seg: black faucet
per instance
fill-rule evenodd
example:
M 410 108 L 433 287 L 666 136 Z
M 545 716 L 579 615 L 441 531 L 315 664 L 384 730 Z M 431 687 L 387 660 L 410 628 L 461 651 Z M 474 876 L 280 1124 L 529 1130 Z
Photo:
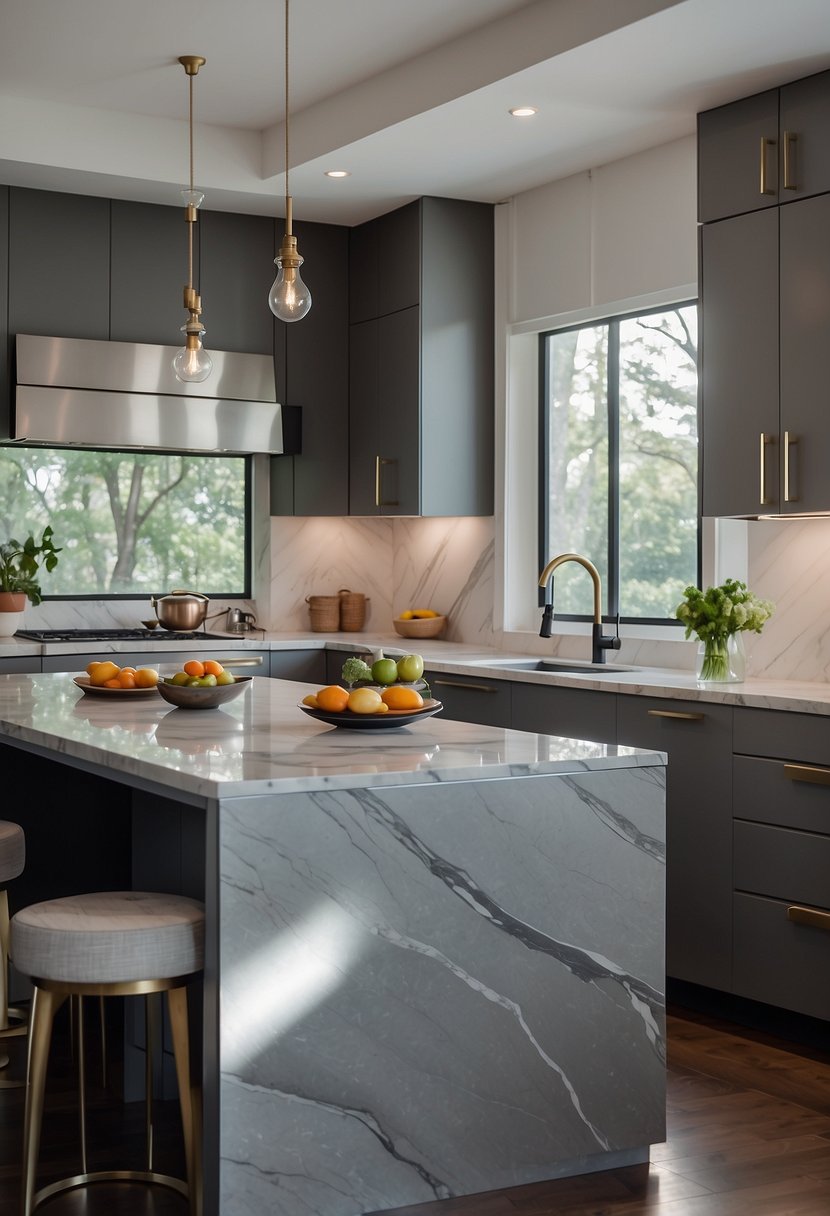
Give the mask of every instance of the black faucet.
M 619 633 L 619 613 L 616 618 L 616 636 L 604 635 L 602 631 L 601 606 L 602 601 L 600 576 L 595 566 L 587 558 L 575 553 L 565 553 L 551 559 L 541 573 L 538 585 L 545 590 L 545 600 L 539 636 L 550 638 L 552 630 L 553 610 L 553 574 L 558 567 L 566 562 L 574 561 L 583 566 L 591 576 L 594 590 L 594 620 L 592 630 L 592 664 L 604 664 L 606 660 L 606 650 L 620 650 L 621 640 Z

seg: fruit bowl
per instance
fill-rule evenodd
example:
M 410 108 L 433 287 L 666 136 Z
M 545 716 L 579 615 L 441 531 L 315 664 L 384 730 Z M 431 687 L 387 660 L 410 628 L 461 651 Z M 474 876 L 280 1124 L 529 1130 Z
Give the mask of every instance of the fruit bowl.
M 157 687 L 158 692 L 164 700 L 175 706 L 188 709 L 208 709 L 215 708 L 237 697 L 252 681 L 252 677 L 237 677 L 234 683 L 209 687 L 193 687 L 185 685 L 171 685 L 160 681 Z
M 446 629 L 447 617 L 443 615 L 429 618 L 415 618 L 404 620 L 393 618 L 393 625 L 397 633 L 401 636 L 409 638 L 431 638 L 439 636 Z

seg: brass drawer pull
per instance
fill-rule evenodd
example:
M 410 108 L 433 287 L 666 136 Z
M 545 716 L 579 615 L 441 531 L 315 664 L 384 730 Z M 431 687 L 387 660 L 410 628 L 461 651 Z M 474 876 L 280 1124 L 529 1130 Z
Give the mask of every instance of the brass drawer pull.
M 384 466 L 396 463 L 396 459 L 386 458 L 380 456 L 376 456 L 375 461 L 375 504 L 377 507 L 390 506 L 399 506 L 398 500 L 384 500 L 382 494 L 382 470 Z
M 491 686 L 475 683 L 463 683 L 459 681 L 443 680 L 434 680 L 431 682 L 433 687 L 447 687 L 463 689 L 486 693 L 493 693 L 498 692 L 496 688 Z
M 799 906 L 787 906 L 787 918 L 792 922 L 830 931 L 830 913 L 807 907 Z
M 767 155 L 768 149 L 776 146 L 776 141 L 762 136 L 760 142 L 760 195 L 774 195 L 776 190 L 768 188 L 767 171 Z
M 773 435 L 762 432 L 760 434 L 760 506 L 769 505 L 771 500 L 768 497 L 766 485 L 766 445 L 774 443 L 776 438 Z
M 651 709 L 647 711 L 648 716 L 678 720 L 695 721 L 702 721 L 706 716 L 702 713 L 685 712 Z
M 795 159 L 795 148 L 798 138 L 797 133 L 785 131 L 783 139 L 783 189 L 788 190 L 797 190 L 797 185 L 794 178 L 793 168 Z
M 218 660 L 224 667 L 251 667 L 263 665 L 263 656 L 254 656 L 256 657 L 239 658 L 232 656 Z
M 793 764 L 784 764 L 784 775 L 791 780 L 823 785 L 830 785 L 830 768 Z
M 791 435 L 789 431 L 784 431 L 784 502 L 799 502 L 798 496 L 790 493 L 790 448 L 799 442 L 798 437 Z

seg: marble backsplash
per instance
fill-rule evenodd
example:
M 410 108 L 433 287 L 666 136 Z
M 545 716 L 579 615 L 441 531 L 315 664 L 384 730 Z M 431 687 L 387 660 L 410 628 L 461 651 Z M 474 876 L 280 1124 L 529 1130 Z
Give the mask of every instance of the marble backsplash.
M 309 610 L 305 598 L 310 595 L 335 595 L 343 587 L 368 596 L 364 633 L 392 631 L 392 618 L 408 607 L 430 607 L 449 617 L 446 639 L 493 646 L 494 558 L 494 520 L 490 517 L 441 518 L 431 519 L 354 517 L 350 518 L 273 518 L 272 523 L 270 625 L 274 631 L 309 629 Z

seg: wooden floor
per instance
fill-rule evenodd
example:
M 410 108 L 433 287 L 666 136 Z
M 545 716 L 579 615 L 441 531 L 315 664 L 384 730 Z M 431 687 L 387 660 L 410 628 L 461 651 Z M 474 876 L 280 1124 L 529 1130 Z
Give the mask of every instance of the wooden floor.
M 830 1216 L 830 1050 L 825 1052 L 792 1044 L 675 1008 L 669 1018 L 668 1141 L 652 1148 L 652 1164 L 465 1198 L 397 1209 L 398 1216 L 654 1216 Z M 186 1204 L 171 1191 L 126 1184 L 118 1187 L 101 1185 L 55 1198 L 41 1210 L 52 1216 L 185 1216 Z M 49 1117 L 43 1147 L 44 1167 L 53 1176 L 74 1171 L 75 1134 L 69 1090 L 71 1072 L 68 1060 L 59 1057 L 53 1067 Z M 16 1212 L 22 1093 L 14 1090 L 0 1092 L 0 1214 L 11 1216 Z M 142 1112 L 128 1107 L 125 1115 L 103 1091 L 93 1093 L 93 1133 L 110 1145 L 139 1140 Z M 165 1102 L 158 1133 L 169 1149 L 162 1167 L 176 1169 L 179 1150 L 174 1104 Z

